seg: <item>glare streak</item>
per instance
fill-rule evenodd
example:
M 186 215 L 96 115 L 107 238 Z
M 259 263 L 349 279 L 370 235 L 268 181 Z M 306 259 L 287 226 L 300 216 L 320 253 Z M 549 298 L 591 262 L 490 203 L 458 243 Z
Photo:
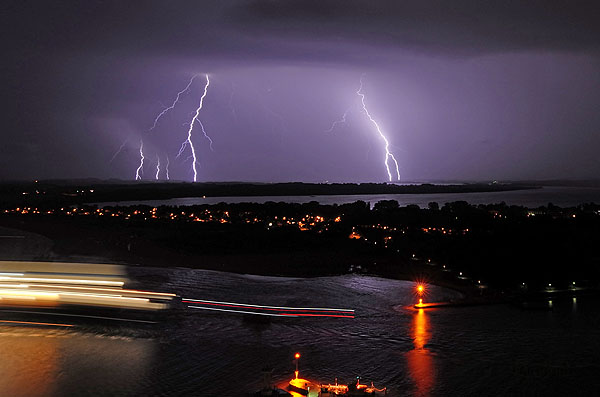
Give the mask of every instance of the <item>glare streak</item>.
M 104 291 L 118 293 L 133 294 L 137 294 L 161 297 L 168 297 L 169 299 L 176 296 L 176 294 L 170 293 L 165 293 L 146 291 L 126 289 L 105 288 L 91 287 L 65 286 L 49 284 L 35 284 L 34 287 L 39 288 L 57 288 L 63 290 L 81 290 L 100 291 Z M 14 287 L 29 288 L 31 285 L 24 284 L 20 284 Z M 2 287 L 7 287 L 8 285 L 2 283 Z
M 91 279 L 72 279 L 50 278 L 21 277 L 17 278 L 11 277 L 0 277 L 0 281 L 14 281 L 37 282 L 52 282 L 70 284 L 81 284 L 100 285 L 119 286 L 123 286 L 125 282 L 119 281 L 93 280 Z
M 342 315 L 333 313 L 329 314 L 303 313 L 289 313 L 284 312 L 276 313 L 266 313 L 240 310 L 224 309 L 211 307 L 193 306 L 187 306 L 190 308 L 218 311 L 237 313 L 259 315 L 267 316 L 286 317 L 325 317 L 348 318 L 354 318 L 354 315 Z
M 395 169 L 397 177 L 397 180 L 400 180 L 400 176 L 399 167 L 398 163 L 393 155 L 389 149 L 389 142 L 377 123 L 373 118 L 369 112 L 366 105 L 365 100 L 365 96 L 362 92 L 363 86 L 363 81 L 364 75 L 362 75 L 360 81 L 360 86 L 357 92 L 357 95 L 360 96 L 363 110 L 369 119 L 375 127 L 378 133 L 385 143 L 385 153 L 386 151 L 384 162 L 390 183 L 392 180 L 392 174 L 390 170 L 389 161 L 391 159 L 395 165 Z
M 276 306 L 254 305 L 237 303 L 206 300 L 192 299 L 185 298 L 181 300 L 184 302 L 191 302 L 208 303 L 225 304 L 237 306 L 249 306 L 259 308 L 269 308 L 287 310 L 303 310 L 326 311 L 352 312 L 354 312 L 354 309 L 348 309 L 326 308 L 317 308 L 295 307 L 282 307 Z
M 220 306 L 238 308 L 259 310 L 276 311 L 280 312 L 284 311 L 297 312 L 308 312 L 308 314 L 297 314 L 300 315 L 307 315 L 311 314 L 320 315 L 324 314 L 315 314 L 315 313 L 322 313 L 345 314 L 354 314 L 353 312 L 345 311 L 340 311 L 328 309 L 324 309 L 320 310 L 316 309 L 289 308 L 285 309 L 273 308 L 261 306 L 245 305 L 232 304 L 216 303 L 204 303 L 198 302 L 206 305 L 216 306 Z M 332 314 L 325 314 L 327 316 Z
M 214 308 L 206 307 L 192 306 L 188 306 L 188 307 L 196 309 L 207 310 L 238 313 L 247 314 L 261 315 L 265 316 L 284 317 L 289 316 L 284 314 L 263 313 L 244 311 L 233 310 Z
M 48 323 L 34 322 L 23 321 L 5 320 L 0 320 L 1 323 L 17 324 L 34 325 L 52 326 L 67 327 L 73 327 L 73 325 L 69 324 Z
M 156 322 L 147 320 L 131 319 L 111 317 L 88 315 L 75 314 L 67 313 L 58 313 L 46 312 L 32 311 L 10 310 L 0 310 L 2 312 L 20 313 L 35 314 L 39 314 L 57 316 L 79 317 L 84 318 L 106 319 L 110 320 L 121 321 L 136 322 L 143 323 L 156 324 Z

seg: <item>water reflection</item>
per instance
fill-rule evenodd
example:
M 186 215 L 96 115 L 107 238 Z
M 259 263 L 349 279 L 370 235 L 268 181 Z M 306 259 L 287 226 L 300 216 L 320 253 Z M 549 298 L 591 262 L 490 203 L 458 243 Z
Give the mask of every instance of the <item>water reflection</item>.
M 58 342 L 56 338 L 33 337 L 24 336 L 9 327 L 1 327 L 0 331 L 4 334 L 0 342 L 0 350 L 3 354 L 0 363 L 0 388 L 2 395 L 11 396 L 43 396 L 52 395 L 54 391 L 58 357 Z
M 117 395 L 141 395 L 145 392 L 154 360 L 154 342 L 149 340 L 106 336 L 32 327 L 5 326 L 0 329 L 0 395 L 14 397 L 57 396 L 90 395 L 94 394 Z
M 407 362 L 410 376 L 416 387 L 415 394 L 421 396 L 425 396 L 430 394 L 435 380 L 434 375 L 434 365 L 433 358 L 430 352 L 426 347 L 431 335 L 428 316 L 423 309 L 419 309 L 417 313 L 414 315 L 411 330 L 411 334 L 415 348 L 407 353 Z

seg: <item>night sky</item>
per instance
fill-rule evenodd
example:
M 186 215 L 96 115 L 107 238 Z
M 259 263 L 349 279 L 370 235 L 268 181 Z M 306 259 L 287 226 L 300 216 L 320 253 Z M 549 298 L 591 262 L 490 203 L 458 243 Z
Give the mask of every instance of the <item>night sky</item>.
M 199 118 L 213 141 L 213 152 L 196 123 L 192 138 L 198 158 L 198 181 L 387 181 L 384 143 L 362 109 L 357 93 L 362 75 L 365 104 L 391 143 L 389 147 L 398 162 L 402 181 L 592 178 L 600 176 L 600 6 L 597 1 L 401 1 L 397 0 L 161 1 L 16 1 L 3 1 L 2 22 L 2 124 L 0 150 L 0 176 L 1 180 L 93 177 L 134 180 L 139 161 L 140 140 L 144 140 L 144 180 L 155 179 L 157 158 L 164 164 L 169 157 L 171 180 L 192 180 L 190 150 L 176 158 L 202 94 L 207 72 L 211 82 Z M 152 132 L 148 132 L 156 116 L 170 104 L 196 73 L 197 77 L 174 109 L 165 114 Z M 332 124 L 348 110 L 345 123 Z M 165 180 L 164 168 L 158 176 Z

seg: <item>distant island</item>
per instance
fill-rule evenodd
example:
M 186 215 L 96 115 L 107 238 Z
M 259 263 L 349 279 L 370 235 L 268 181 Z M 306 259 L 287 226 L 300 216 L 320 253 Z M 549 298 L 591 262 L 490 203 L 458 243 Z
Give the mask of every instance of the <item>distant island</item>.
M 0 206 L 21 205 L 53 206 L 103 202 L 112 202 L 138 200 L 160 200 L 176 198 L 203 197 L 292 196 L 358 195 L 367 194 L 420 194 L 494 192 L 540 188 L 539 185 L 523 183 L 476 183 L 454 184 L 413 184 L 403 185 L 387 183 L 303 183 L 299 182 L 281 183 L 212 182 L 207 183 L 165 182 L 136 182 L 91 181 L 44 181 L 3 183 L 0 190 Z

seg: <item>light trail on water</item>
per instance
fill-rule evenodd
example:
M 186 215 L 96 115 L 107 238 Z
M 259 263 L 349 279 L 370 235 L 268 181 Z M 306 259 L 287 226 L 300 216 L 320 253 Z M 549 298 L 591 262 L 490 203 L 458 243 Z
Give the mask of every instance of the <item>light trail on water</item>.
M 189 299 L 183 298 L 182 303 L 191 303 L 195 305 L 203 305 L 201 306 L 195 306 L 187 305 L 191 308 L 198 308 L 202 309 L 242 313 L 247 314 L 251 314 L 296 317 L 331 317 L 354 318 L 354 309 L 322 308 L 295 307 L 275 306 L 257 305 L 229 302 L 211 301 L 207 300 Z M 228 309 L 216 308 L 212 306 L 228 307 Z M 264 313 L 265 311 L 271 313 Z

